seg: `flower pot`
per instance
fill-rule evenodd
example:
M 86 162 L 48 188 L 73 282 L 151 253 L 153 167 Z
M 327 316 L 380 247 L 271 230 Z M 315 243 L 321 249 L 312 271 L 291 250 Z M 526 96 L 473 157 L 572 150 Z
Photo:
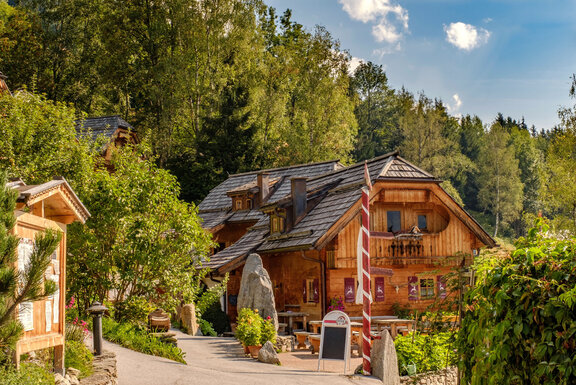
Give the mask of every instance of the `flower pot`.
M 254 358 L 257 358 L 258 356 L 258 354 L 262 346 L 260 345 L 251 345 L 253 346 L 248 346 L 249 351 L 250 355 Z
M 249 354 L 250 353 L 249 348 L 249 347 L 243 344 L 242 344 L 244 351 L 245 354 Z

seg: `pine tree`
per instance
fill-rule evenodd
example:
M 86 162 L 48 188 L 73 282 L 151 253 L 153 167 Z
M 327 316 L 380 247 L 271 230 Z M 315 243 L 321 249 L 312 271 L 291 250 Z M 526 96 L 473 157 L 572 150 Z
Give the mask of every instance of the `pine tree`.
M 56 290 L 56 284 L 52 281 L 44 279 L 44 274 L 50 263 L 50 257 L 60 242 L 61 234 L 50 229 L 44 233 L 40 233 L 35 240 L 35 245 L 28 264 L 23 271 L 19 271 L 16 265 L 17 257 L 18 237 L 10 233 L 15 224 L 14 211 L 18 192 L 6 186 L 6 173 L 1 171 L 0 176 L 0 363 L 5 362 L 10 357 L 10 353 L 22 333 L 22 325 L 14 316 L 17 306 L 23 302 L 36 301 L 53 294 Z

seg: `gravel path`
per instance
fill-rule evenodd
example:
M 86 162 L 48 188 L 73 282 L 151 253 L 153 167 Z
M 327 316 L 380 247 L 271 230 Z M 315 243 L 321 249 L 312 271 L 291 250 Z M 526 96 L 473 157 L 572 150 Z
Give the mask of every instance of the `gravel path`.
M 311 385 L 318 384 L 341 385 L 373 385 L 383 383 L 374 377 L 346 376 L 336 373 L 314 371 L 260 363 L 253 359 L 244 357 L 240 344 L 232 338 L 197 337 L 184 334 L 176 330 L 172 330 L 177 333 L 178 345 L 186 354 L 187 365 L 182 364 L 166 359 L 139 353 L 105 341 L 103 349 L 113 351 L 117 354 L 119 385 L 175 385 L 179 384 L 218 385 L 254 385 L 258 384 L 267 385 Z M 291 356 L 285 356 L 287 365 L 294 366 L 297 361 Z M 338 370 L 342 369 L 343 364 L 339 362 L 328 362 L 332 364 L 338 364 Z M 307 358 L 308 364 L 304 367 L 310 367 L 311 360 Z M 281 362 L 287 352 L 280 355 Z M 335 368 L 330 366 L 328 370 Z

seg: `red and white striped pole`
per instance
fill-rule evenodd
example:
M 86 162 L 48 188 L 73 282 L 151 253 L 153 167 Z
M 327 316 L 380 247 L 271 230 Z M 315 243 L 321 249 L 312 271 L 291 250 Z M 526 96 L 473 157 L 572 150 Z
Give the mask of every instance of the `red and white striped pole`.
M 362 341 L 363 361 L 363 371 L 364 375 L 371 375 L 371 337 L 370 333 L 371 329 L 370 325 L 371 323 L 370 268 L 370 233 L 369 210 L 369 192 L 368 187 L 362 187 L 362 264 L 363 294 L 363 337 Z

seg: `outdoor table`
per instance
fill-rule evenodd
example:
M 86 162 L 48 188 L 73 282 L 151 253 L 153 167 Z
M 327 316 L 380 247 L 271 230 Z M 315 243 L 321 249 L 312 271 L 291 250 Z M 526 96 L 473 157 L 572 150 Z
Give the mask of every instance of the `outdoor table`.
M 305 331 L 307 327 L 307 321 L 306 317 L 310 315 L 309 314 L 304 312 L 295 312 L 287 311 L 285 312 L 279 312 L 277 313 L 278 317 L 283 317 L 288 320 L 288 333 L 292 335 L 293 329 L 293 318 L 296 317 L 301 317 L 303 322 L 303 327 Z
M 316 334 L 320 334 L 321 326 L 322 328 L 322 322 L 324 321 L 319 320 L 315 320 L 313 321 L 309 321 L 308 324 L 310 325 L 311 331 L 312 333 Z
M 390 333 L 392 338 L 396 338 L 397 334 L 397 326 L 407 326 L 409 331 L 413 330 L 415 322 L 414 320 L 403 319 L 399 319 L 385 319 L 375 320 L 374 322 L 377 326 L 377 332 L 380 333 L 383 326 L 390 326 Z

